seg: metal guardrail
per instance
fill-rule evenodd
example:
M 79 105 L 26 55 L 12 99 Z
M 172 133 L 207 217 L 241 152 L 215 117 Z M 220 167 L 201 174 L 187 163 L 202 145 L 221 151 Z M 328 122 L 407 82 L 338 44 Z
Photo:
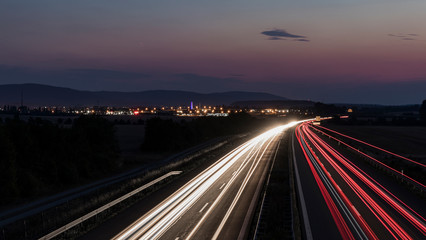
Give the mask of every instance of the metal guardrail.
M 396 177 L 397 179 L 401 179 L 401 181 L 405 181 L 410 184 L 414 188 L 420 191 L 421 192 L 426 192 L 426 187 L 419 182 L 407 176 L 402 172 L 394 171 L 389 170 L 389 167 L 384 167 L 387 166 L 384 162 L 371 156 L 370 157 L 371 153 L 367 154 L 368 152 L 364 150 L 360 149 L 360 147 L 356 148 L 356 147 L 337 138 L 331 136 L 327 134 L 325 134 L 329 136 L 329 139 L 332 139 L 338 143 L 339 145 L 342 144 L 346 146 L 348 150 L 356 154 L 357 154 L 367 160 L 371 165 L 379 167 L 381 169 L 387 173 L 392 175 Z M 323 131 L 316 129 L 316 130 L 324 135 L 324 133 Z
M 228 141 L 229 137 L 218 137 L 185 150 L 158 162 L 144 165 L 124 173 L 123 173 L 82 186 L 51 196 L 36 201 L 13 209 L 2 211 L 0 213 L 0 227 L 4 227 L 14 222 L 39 213 L 54 207 L 90 193 L 97 189 L 99 189 L 148 172 L 165 165 L 186 157 L 210 146 L 216 144 L 211 150 L 215 149 L 220 144 Z
M 96 209 L 89 213 L 65 225 L 46 235 L 38 239 L 40 240 L 44 240 L 51 239 L 64 232 L 79 224 L 92 217 L 117 204 L 126 199 L 155 184 L 161 181 L 170 176 L 174 175 L 178 175 L 182 173 L 182 171 L 172 171 L 136 189 L 127 194 L 124 195 L 97 209 Z

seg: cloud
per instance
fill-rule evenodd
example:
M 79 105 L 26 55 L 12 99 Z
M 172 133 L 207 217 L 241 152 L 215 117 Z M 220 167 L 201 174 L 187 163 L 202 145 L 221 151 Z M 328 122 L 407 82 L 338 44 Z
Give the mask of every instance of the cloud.
M 297 35 L 291 34 L 289 33 L 284 30 L 278 29 L 274 29 L 276 30 L 266 31 L 260 32 L 264 35 L 274 37 L 278 37 L 295 38 L 307 38 L 304 36 Z
M 285 38 L 275 37 L 269 37 L 268 40 L 287 40 Z
M 273 30 L 265 31 L 261 32 L 262 35 L 269 36 L 268 40 L 279 40 L 296 39 L 296 41 L 298 41 L 309 42 L 309 41 L 306 36 L 292 34 L 287 32 L 286 30 L 280 29 L 275 29 Z
M 294 41 L 308 42 L 310 42 L 310 40 L 306 39 L 297 39 Z
M 414 33 L 404 34 L 400 33 L 398 34 L 388 34 L 389 37 L 392 37 L 397 38 L 401 40 L 411 41 L 416 40 L 418 39 L 416 37 L 420 36 L 419 35 Z

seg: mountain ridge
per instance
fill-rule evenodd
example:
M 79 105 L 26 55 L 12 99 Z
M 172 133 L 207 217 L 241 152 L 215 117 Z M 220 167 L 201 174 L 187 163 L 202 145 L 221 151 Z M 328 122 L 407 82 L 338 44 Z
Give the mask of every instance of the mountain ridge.
M 0 105 L 15 105 L 17 106 L 21 104 L 21 95 L 23 95 L 23 104 L 30 107 L 49 106 L 105 106 L 120 107 L 143 106 L 166 106 L 189 105 L 191 101 L 195 104 L 210 105 L 228 105 L 240 101 L 288 100 L 287 98 L 267 93 L 260 92 L 231 91 L 227 92 L 201 93 L 179 90 L 149 90 L 128 92 L 110 91 L 100 91 L 78 90 L 70 88 L 31 83 L 23 84 L 10 84 L 0 85 Z

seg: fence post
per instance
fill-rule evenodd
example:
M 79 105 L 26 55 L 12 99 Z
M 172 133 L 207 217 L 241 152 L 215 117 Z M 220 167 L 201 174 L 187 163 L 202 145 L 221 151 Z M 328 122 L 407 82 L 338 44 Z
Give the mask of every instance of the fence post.
M 27 231 L 26 224 L 26 220 L 24 220 L 23 224 L 24 222 L 24 238 L 27 239 Z
M 44 215 L 44 211 L 41 212 L 42 226 L 42 232 L 46 231 L 45 230 Z

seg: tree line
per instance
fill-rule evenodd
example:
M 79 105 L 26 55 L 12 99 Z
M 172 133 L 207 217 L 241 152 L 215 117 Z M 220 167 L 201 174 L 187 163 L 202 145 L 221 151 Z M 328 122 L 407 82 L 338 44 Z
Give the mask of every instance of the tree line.
M 65 128 L 46 120 L 38 118 L 31 118 L 27 121 L 22 121 L 17 117 L 0 121 L 0 197 L 0 204 L 9 203 L 17 200 L 35 197 L 51 193 L 56 190 L 60 190 L 98 178 L 114 171 L 118 168 L 119 148 L 114 133 L 114 126 L 104 118 L 93 116 L 81 116 L 73 122 L 71 127 Z
M 117 171 L 120 166 L 120 150 L 115 134 L 114 123 L 97 115 L 83 115 L 66 125 L 62 124 L 62 121 L 52 122 L 38 118 L 31 118 L 27 121 L 23 121 L 18 118 L 0 120 L 0 205 L 34 198 L 50 194 L 100 178 Z M 182 150 L 217 137 L 238 134 L 261 129 L 272 124 L 272 121 L 283 121 L 278 119 L 263 119 L 255 118 L 244 112 L 230 114 L 229 117 L 201 117 L 190 120 L 181 120 L 163 119 L 155 117 L 145 121 L 145 140 L 141 145 L 141 150 L 145 152 L 174 152 Z
M 178 121 L 174 121 L 170 119 L 162 119 L 158 117 L 146 120 L 145 133 L 145 140 L 141 147 L 143 151 L 150 151 L 154 152 L 163 151 L 176 151 L 181 150 L 216 137 L 242 133 L 254 130 L 264 126 L 260 123 L 264 120 L 255 118 L 244 112 L 230 114 L 229 117 L 200 117 L 189 121 L 185 120 Z

